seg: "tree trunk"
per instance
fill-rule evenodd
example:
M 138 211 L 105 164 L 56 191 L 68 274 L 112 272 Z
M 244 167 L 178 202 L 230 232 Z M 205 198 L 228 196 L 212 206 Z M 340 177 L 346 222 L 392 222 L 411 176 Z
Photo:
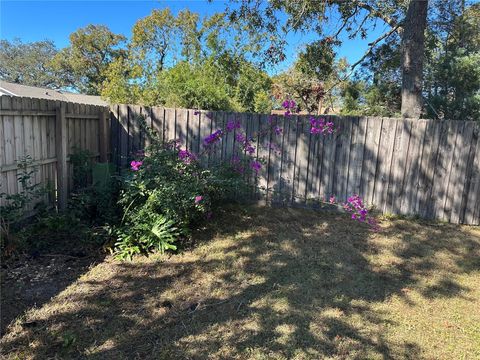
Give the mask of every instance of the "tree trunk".
M 405 20 L 402 42 L 402 97 L 401 112 L 403 117 L 412 118 L 420 118 L 422 107 L 422 88 L 425 32 L 427 21 L 427 16 L 428 0 L 410 0 Z

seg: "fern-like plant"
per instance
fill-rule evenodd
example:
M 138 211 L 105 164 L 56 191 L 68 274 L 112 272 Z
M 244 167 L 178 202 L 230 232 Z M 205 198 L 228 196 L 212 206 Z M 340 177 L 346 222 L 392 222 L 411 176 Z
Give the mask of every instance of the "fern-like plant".
M 149 216 L 136 216 L 136 221 L 121 228 L 117 231 L 117 241 L 115 244 L 115 258 L 122 260 L 132 260 L 133 256 L 141 254 L 146 254 L 151 251 L 158 251 L 162 253 L 167 250 L 176 250 L 177 248 L 174 244 L 180 234 L 173 221 L 166 218 L 162 215 L 158 214 L 154 214 Z

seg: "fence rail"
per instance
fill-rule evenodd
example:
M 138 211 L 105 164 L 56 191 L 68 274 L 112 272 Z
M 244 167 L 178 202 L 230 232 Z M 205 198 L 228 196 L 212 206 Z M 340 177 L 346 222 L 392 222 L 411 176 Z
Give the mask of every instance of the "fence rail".
M 105 107 L 45 100 L 2 96 L 0 112 L 0 192 L 14 194 L 19 190 L 16 161 L 23 155 L 30 155 L 39 169 L 35 181 L 52 183 L 57 191 L 51 196 L 63 207 L 73 180 L 69 157 L 75 147 L 90 150 L 98 161 L 111 161 L 121 168 L 126 166 L 136 151 L 144 148 L 149 142 L 140 125 L 140 117 L 164 140 L 178 139 L 183 146 L 194 152 L 201 152 L 204 138 L 231 119 L 239 120 L 248 137 L 253 137 L 256 148 L 256 157 L 265 159 L 265 164 L 260 171 L 257 186 L 265 190 L 256 193 L 269 202 L 315 204 L 317 199 L 327 199 L 332 195 L 342 202 L 351 194 L 358 194 L 368 203 L 385 213 L 417 215 L 426 218 L 434 218 L 457 223 L 480 225 L 480 160 L 479 123 L 459 121 L 410 120 L 389 118 L 328 116 L 339 130 L 334 134 L 325 136 L 311 135 L 307 116 L 274 116 L 271 121 L 283 130 L 279 135 L 259 135 L 269 122 L 269 116 L 260 114 L 242 114 L 113 104 L 109 110 Z M 236 138 L 232 131 L 224 136 L 210 156 L 209 161 L 229 161 L 234 153 Z M 270 146 L 274 141 L 277 147 Z

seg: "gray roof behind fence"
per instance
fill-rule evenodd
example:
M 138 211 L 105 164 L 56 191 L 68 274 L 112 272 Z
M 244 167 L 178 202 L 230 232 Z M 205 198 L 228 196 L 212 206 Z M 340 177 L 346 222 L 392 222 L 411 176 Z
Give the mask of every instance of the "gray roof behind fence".
M 0 95 L 9 95 L 14 96 L 36 98 L 54 100 L 58 100 L 79 103 L 94 105 L 106 106 L 109 104 L 99 96 L 79 94 L 60 90 L 56 90 L 45 88 L 29 86 L 14 83 L 10 83 L 2 80 L 0 80 Z

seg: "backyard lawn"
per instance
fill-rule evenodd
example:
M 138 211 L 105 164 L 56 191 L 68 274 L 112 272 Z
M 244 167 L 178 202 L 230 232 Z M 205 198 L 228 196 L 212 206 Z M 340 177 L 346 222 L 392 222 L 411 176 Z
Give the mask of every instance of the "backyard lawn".
M 403 220 L 382 220 L 380 233 L 374 233 L 343 215 L 296 209 L 251 207 L 245 210 L 234 208 L 214 219 L 214 229 L 199 234 L 193 247 L 177 255 L 138 257 L 132 262 L 119 262 L 109 257 L 87 270 L 66 288 L 44 304 L 29 310 L 11 323 L 1 341 L 1 354 L 8 359 L 36 358 L 148 359 L 367 359 L 480 359 L 480 228 Z

